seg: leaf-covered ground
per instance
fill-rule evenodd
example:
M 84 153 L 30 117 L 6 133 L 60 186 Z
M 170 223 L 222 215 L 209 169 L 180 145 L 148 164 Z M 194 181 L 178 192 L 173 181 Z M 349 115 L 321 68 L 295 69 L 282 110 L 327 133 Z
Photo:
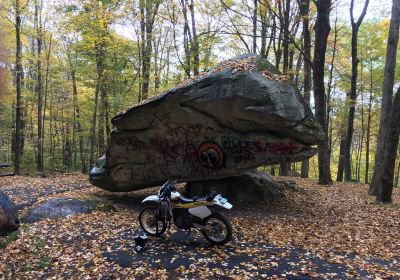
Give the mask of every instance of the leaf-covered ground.
M 359 184 L 336 184 L 331 187 L 318 186 L 314 180 L 291 178 L 297 185 L 286 184 L 285 197 L 279 201 L 257 205 L 237 205 L 230 211 L 222 212 L 231 220 L 234 230 L 234 241 L 223 247 L 210 247 L 197 232 L 184 241 L 184 233 L 173 229 L 161 239 L 150 239 L 146 252 L 135 254 L 133 238 L 139 229 L 137 219 L 140 201 L 156 189 L 151 189 L 125 194 L 111 194 L 90 186 L 86 177 L 79 175 L 66 175 L 53 178 L 10 177 L 0 178 L 0 190 L 5 191 L 19 207 L 21 217 L 31 208 L 50 198 L 59 197 L 78 198 L 84 200 L 98 200 L 102 202 L 95 212 L 57 220 L 46 220 L 31 224 L 23 224 L 19 232 L 6 238 L 0 236 L 0 279 L 66 279 L 130 279 L 134 278 L 171 279 L 179 278 L 242 279 L 336 279 L 355 278 L 374 279 L 387 278 L 400 279 L 400 192 L 396 188 L 393 205 L 378 205 L 367 194 L 367 186 Z M 276 177 L 281 181 L 287 179 Z

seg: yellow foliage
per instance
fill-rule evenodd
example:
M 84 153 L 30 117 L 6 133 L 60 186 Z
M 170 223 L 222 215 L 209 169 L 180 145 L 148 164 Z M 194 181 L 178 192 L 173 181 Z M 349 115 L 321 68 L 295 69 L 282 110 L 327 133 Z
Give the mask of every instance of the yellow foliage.
M 10 84 L 11 78 L 10 71 L 7 69 L 10 67 L 9 64 L 10 59 L 9 56 L 9 49 L 6 45 L 8 35 L 5 31 L 0 29 L 0 111 L 1 109 L 2 104 L 5 104 L 5 99 L 6 99 L 10 89 Z M 4 21 L 0 21 L 0 25 L 4 27 L 5 22 Z

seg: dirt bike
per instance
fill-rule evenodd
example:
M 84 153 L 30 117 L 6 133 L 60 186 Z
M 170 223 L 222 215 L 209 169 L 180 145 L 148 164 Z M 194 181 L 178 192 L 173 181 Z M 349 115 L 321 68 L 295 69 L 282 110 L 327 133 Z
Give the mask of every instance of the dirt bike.
M 147 197 L 142 201 L 143 205 L 139 215 L 139 222 L 142 229 L 150 236 L 161 236 L 167 229 L 171 228 L 171 219 L 178 229 L 187 230 L 186 239 L 193 228 L 199 230 L 207 241 L 213 245 L 223 245 L 230 241 L 232 237 L 232 227 L 226 218 L 221 214 L 209 209 L 218 206 L 227 209 L 231 209 L 232 205 L 224 198 L 219 194 L 212 192 L 203 197 L 199 197 L 187 198 L 180 194 L 176 189 L 176 181 L 167 181 L 160 189 L 157 195 L 152 195 Z

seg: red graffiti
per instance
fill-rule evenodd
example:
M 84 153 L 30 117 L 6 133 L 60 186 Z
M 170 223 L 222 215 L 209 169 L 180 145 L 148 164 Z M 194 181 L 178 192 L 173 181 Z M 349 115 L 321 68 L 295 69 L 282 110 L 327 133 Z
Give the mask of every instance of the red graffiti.
M 208 128 L 205 127 L 201 124 L 180 124 L 173 122 L 169 122 L 165 124 L 166 129 L 162 133 L 158 133 L 154 139 L 155 143 L 163 157 L 165 161 L 176 160 L 181 157 L 185 161 L 186 158 L 196 158 L 196 149 L 193 145 L 193 139 L 198 136 L 206 132 Z
M 223 131 L 220 131 L 202 124 L 182 124 L 166 121 L 152 140 L 151 144 L 158 148 L 159 154 L 165 162 L 171 162 L 178 161 L 182 167 L 195 169 L 196 172 L 204 167 L 210 170 L 216 170 L 226 166 L 226 164 L 232 161 L 236 163 L 250 161 L 256 161 L 268 157 L 293 155 L 301 150 L 301 145 L 295 142 L 290 141 L 284 142 L 268 142 L 261 138 L 257 137 L 258 140 L 250 140 L 250 137 L 243 137 L 247 140 L 230 136 L 225 136 Z M 132 146 L 139 146 L 140 143 L 133 142 Z
M 271 154 L 278 155 L 288 154 L 292 154 L 299 150 L 297 144 L 290 142 L 284 143 L 286 142 L 276 143 L 261 143 L 261 141 L 254 141 L 254 145 L 256 148 L 256 152 L 263 153 L 267 152 Z
M 222 167 L 225 159 L 224 158 L 224 154 L 221 147 L 218 144 L 214 143 L 204 143 L 199 147 L 198 152 L 198 158 L 199 160 L 202 165 L 210 170 L 213 170 L 218 169 Z

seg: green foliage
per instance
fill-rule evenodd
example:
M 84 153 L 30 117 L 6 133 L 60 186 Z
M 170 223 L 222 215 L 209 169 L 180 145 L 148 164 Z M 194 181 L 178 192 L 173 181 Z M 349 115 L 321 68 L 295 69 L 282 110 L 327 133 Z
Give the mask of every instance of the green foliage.
M 18 231 L 17 231 L 10 233 L 5 239 L 4 241 L 0 242 L 0 249 L 4 249 L 5 248 L 10 244 L 17 240 L 18 238 Z

